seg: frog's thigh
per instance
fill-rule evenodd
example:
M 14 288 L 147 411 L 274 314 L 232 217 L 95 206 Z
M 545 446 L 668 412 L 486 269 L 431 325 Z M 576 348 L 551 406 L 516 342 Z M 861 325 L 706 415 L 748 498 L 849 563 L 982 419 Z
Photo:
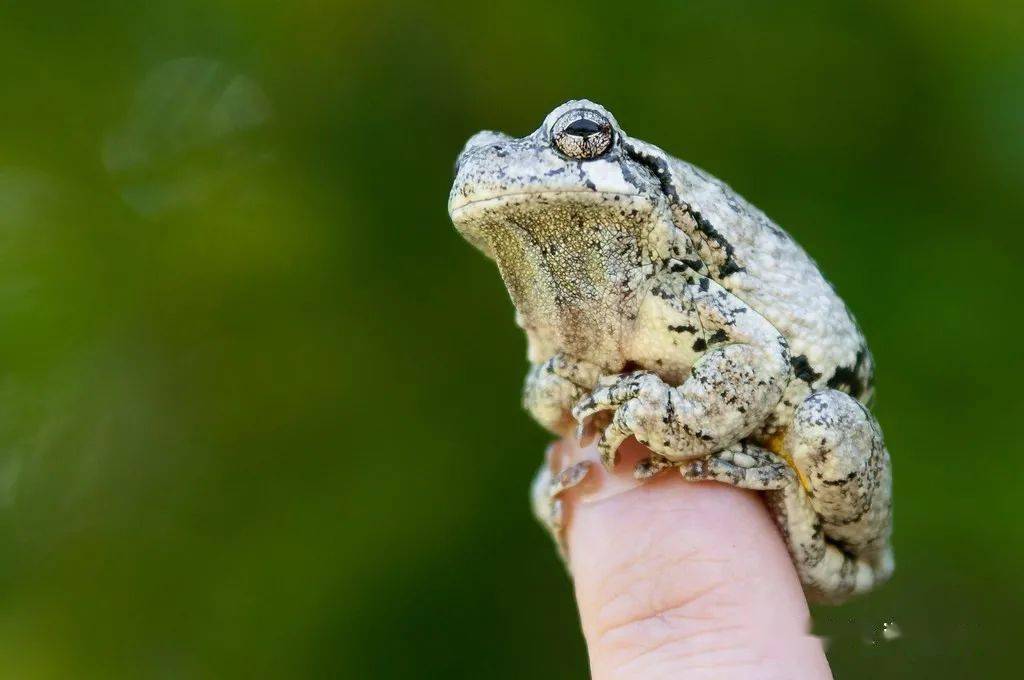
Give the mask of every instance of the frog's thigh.
M 783 453 L 791 458 L 803 482 L 767 494 L 768 501 L 786 538 L 801 578 L 809 592 L 819 600 L 840 601 L 852 594 L 866 591 L 888 578 L 892 570 L 892 559 L 889 547 L 891 479 L 888 456 L 878 427 L 870 413 L 849 395 L 832 389 L 812 393 L 798 408 L 783 442 Z
M 890 522 L 890 490 L 891 482 L 888 456 L 879 427 L 867 408 L 845 393 L 827 389 L 812 393 L 799 405 L 783 442 L 783 452 L 791 458 L 809 492 L 811 505 L 822 520 L 826 536 L 854 554 L 871 557 L 886 546 Z

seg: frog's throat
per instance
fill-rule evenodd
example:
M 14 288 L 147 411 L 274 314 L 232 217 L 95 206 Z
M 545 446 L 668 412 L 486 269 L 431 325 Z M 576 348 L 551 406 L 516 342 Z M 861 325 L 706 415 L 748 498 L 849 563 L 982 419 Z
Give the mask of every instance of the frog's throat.
M 801 485 L 805 492 L 811 495 L 811 488 L 809 480 L 806 476 L 799 468 L 792 457 L 784 448 L 783 444 L 786 432 L 784 428 L 765 440 L 765 447 L 783 459 L 789 467 L 794 470 Z

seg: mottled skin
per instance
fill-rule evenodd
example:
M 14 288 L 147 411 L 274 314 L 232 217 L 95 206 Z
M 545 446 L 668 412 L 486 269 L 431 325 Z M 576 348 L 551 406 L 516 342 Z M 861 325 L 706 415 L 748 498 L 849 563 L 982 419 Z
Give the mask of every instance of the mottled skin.
M 535 133 L 521 139 L 486 131 L 472 137 L 459 157 L 448 209 L 459 232 L 497 263 L 528 338 L 529 369 L 523 404 L 542 425 L 561 435 L 578 423 L 601 431 L 598 446 L 605 464 L 614 466 L 618 445 L 631 435 L 654 451 L 634 472 L 641 479 L 676 466 L 686 479 L 717 481 L 764 492 L 810 597 L 835 603 L 884 581 L 891 573 L 891 467 L 878 425 L 866 407 L 872 391 L 873 361 L 853 317 L 805 252 L 784 231 L 719 180 L 649 144 L 627 136 L 604 108 L 583 99 L 556 108 Z M 534 509 L 557 538 L 562 530 L 559 494 L 587 474 L 579 465 L 553 477 L 544 466 L 534 484 Z

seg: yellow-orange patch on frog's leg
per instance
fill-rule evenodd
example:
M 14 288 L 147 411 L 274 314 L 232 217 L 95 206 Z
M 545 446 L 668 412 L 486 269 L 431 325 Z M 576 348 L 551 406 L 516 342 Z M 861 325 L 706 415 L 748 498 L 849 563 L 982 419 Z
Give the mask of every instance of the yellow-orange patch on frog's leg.
M 765 447 L 785 461 L 788 466 L 793 469 L 804 491 L 811 495 L 812 492 L 811 485 L 809 480 L 804 473 L 796 464 L 793 458 L 785 449 L 784 442 L 787 430 L 783 429 L 765 440 Z

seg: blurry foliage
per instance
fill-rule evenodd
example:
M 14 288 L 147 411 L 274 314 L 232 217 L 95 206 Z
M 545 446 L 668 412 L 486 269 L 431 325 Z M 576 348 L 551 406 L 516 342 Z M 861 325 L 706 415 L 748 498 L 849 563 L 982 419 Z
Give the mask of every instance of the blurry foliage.
M 444 213 L 452 162 L 464 139 L 481 127 L 526 134 L 560 101 L 582 95 L 606 104 L 629 131 L 724 178 L 798 237 L 857 312 L 879 364 L 878 409 L 896 463 L 898 576 L 883 591 L 847 607 L 815 611 L 838 677 L 998 677 L 1018 668 L 1024 526 L 1021 517 L 1021 337 L 1019 272 L 1024 241 L 1024 47 L 1019 3 L 666 1 L 627 8 L 618 3 L 158 2 L 145 3 L 18 3 L 0 15 L 0 62 L 4 65 L 0 162 L 0 650 L 8 677 L 583 677 L 587 665 L 569 587 L 546 539 L 527 514 L 526 487 L 547 438 L 518 408 L 525 349 L 494 267 L 458 238 Z M 893 619 L 904 633 L 896 642 L 877 642 L 879 625 Z

